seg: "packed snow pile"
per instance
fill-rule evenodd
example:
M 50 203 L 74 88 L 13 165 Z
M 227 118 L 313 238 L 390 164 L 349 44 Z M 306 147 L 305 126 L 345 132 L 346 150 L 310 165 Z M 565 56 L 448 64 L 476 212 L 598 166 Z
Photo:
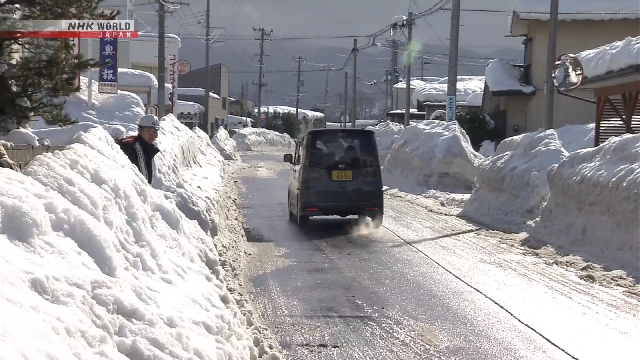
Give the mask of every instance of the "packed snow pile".
M 413 91 L 411 100 L 414 105 L 417 101 L 426 102 L 442 103 L 446 102 L 447 96 L 447 90 L 448 84 L 442 80 L 436 83 L 427 83 L 422 86 L 419 86 Z M 474 93 L 483 92 L 485 84 L 485 80 L 484 76 L 467 76 L 463 77 L 458 77 L 456 96 L 456 101 L 463 103 Z
M 280 133 L 274 131 L 261 128 L 247 128 L 243 129 L 240 129 L 232 138 L 236 143 L 238 151 L 261 151 L 271 149 L 293 149 L 295 146 L 295 142 L 289 135 Z
M 378 148 L 380 163 L 383 164 L 392 148 L 394 144 L 401 135 L 404 129 L 404 126 L 400 124 L 392 122 L 383 122 L 376 126 L 368 127 L 365 129 L 371 130 L 375 132 L 377 146 Z
M 178 208 L 190 219 L 196 221 L 205 232 L 211 236 L 217 236 L 219 228 L 218 219 L 223 210 L 219 201 L 223 197 L 222 190 L 224 173 L 223 158 L 213 145 L 207 135 L 201 130 L 197 128 L 192 131 L 178 121 L 172 113 L 162 119 L 158 138 L 156 142 L 161 151 L 154 159 L 154 176 L 152 186 L 167 193 L 166 197 L 171 198 Z M 201 185 L 206 183 L 206 189 Z
M 492 92 L 503 91 L 520 91 L 524 93 L 532 93 L 535 91 L 535 87 L 529 85 L 525 85 L 520 82 L 523 76 L 523 70 L 515 67 L 508 61 L 503 60 L 490 60 L 485 70 L 485 77 L 487 85 Z
M 599 147 L 572 153 L 551 170 L 547 176 L 550 190 L 548 201 L 542 209 L 540 218 L 530 232 L 531 236 L 584 256 L 586 260 L 600 263 L 616 269 L 625 270 L 635 277 L 640 276 L 640 225 L 639 221 L 640 203 L 640 135 L 629 135 L 614 137 Z
M 204 184 L 218 191 L 218 186 L 206 181 L 220 177 L 220 157 L 206 145 L 208 139 L 186 130 L 196 145 L 171 147 L 185 140 L 166 140 L 160 144 L 163 152 L 158 165 L 167 166 L 175 157 L 170 153 L 188 150 L 203 151 L 190 159 L 192 174 L 170 176 L 167 171 L 184 171 L 186 163 L 166 168 L 158 177 L 165 189 L 172 187 L 176 190 L 175 197 L 151 187 L 123 153 L 104 129 L 96 128 L 75 136 L 74 143 L 65 150 L 38 156 L 22 173 L 0 168 L 4 184 L 0 189 L 0 254 L 2 291 L 0 297 L 3 319 L 0 325 L 2 354 L 7 358 L 90 358 L 255 359 L 268 352 L 261 344 L 260 334 L 250 330 L 254 320 L 242 315 L 234 298 L 226 289 L 219 257 L 212 238 L 176 206 L 177 198 L 183 195 L 187 199 Z M 160 137 L 176 134 L 180 126 L 173 118 L 163 121 Z M 199 178 L 193 189 L 180 188 L 179 181 L 189 182 L 206 173 L 211 173 L 210 177 Z
M 93 90 L 92 108 L 88 106 L 88 79 L 81 76 L 81 89 L 78 93 L 65 98 L 65 112 L 78 123 L 70 126 L 62 127 L 47 125 L 42 118 L 36 117 L 30 123 L 31 132 L 37 139 L 47 139 L 51 145 L 67 146 L 78 132 L 85 132 L 92 128 L 101 127 L 108 131 L 113 138 L 120 138 L 137 131 L 137 121 L 144 113 L 144 106 L 140 98 L 135 94 L 125 91 L 121 91 L 117 94 L 98 93 L 98 82 L 93 82 Z
M 422 123 L 406 127 L 402 133 L 395 141 L 384 164 L 383 180 L 386 186 L 401 189 L 408 187 L 413 188 L 417 187 L 453 192 L 467 192 L 472 190 L 476 173 L 476 167 L 483 160 L 482 156 L 474 151 L 466 134 L 456 123 L 450 123 L 439 121 L 427 120 Z
M 211 142 L 219 152 L 225 160 L 238 160 L 237 147 L 236 142 L 230 137 L 228 131 L 221 127 L 220 127 L 216 133 L 211 139 Z
M 635 37 L 627 37 L 626 39 L 608 44 L 597 48 L 580 52 L 577 56 L 583 66 L 584 77 L 594 77 L 603 75 L 609 72 L 620 70 L 633 66 L 640 65 L 640 36 Z M 638 3 L 636 1 L 636 9 L 639 9 Z
M 481 148 L 478 152 L 483 156 L 486 158 L 492 156 L 495 152 L 495 143 L 494 141 L 486 140 L 481 144 Z
M 35 147 L 39 145 L 39 138 L 27 129 L 19 128 L 12 130 L 4 136 L 0 137 L 0 139 L 6 142 L 14 144 L 23 145 L 30 145 Z
M 464 216 L 503 231 L 523 231 L 528 221 L 533 220 L 539 216 L 541 206 L 546 200 L 549 193 L 549 186 L 546 179 L 546 174 L 551 167 L 557 164 L 567 156 L 567 152 L 562 146 L 554 130 L 544 132 L 540 130 L 533 133 L 528 133 L 506 139 L 501 142 L 493 155 L 479 165 L 476 180 L 476 187 L 460 215 Z
M 595 127 L 595 123 L 584 125 L 566 125 L 555 130 L 558 138 L 565 150 L 570 153 L 579 150 L 590 148 L 594 146 Z
M 126 129 L 135 131 L 138 119 L 145 113 L 144 106 L 139 96 L 133 93 L 125 91 L 120 91 L 116 94 L 98 93 L 98 82 L 93 81 L 92 107 L 88 107 L 88 80 L 81 76 L 81 89 L 78 93 L 66 98 L 65 111 L 71 118 L 79 122 L 88 122 L 103 125 L 117 125 L 125 127 Z M 52 128 L 41 119 L 37 119 L 30 123 L 33 130 Z

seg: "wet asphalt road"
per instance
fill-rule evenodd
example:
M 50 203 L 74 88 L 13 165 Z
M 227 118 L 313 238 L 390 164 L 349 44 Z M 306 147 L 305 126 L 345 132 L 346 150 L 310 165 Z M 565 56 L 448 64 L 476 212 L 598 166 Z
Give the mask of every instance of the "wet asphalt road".
M 257 309 L 273 332 L 289 359 L 561 359 L 570 358 L 543 338 L 515 320 L 504 311 L 439 267 L 414 248 L 406 245 L 394 234 L 384 229 L 369 232 L 358 229 L 354 220 L 335 218 L 312 218 L 309 226 L 301 229 L 288 220 L 286 205 L 289 171 L 280 164 L 276 176 L 248 176 L 240 179 L 243 186 L 242 203 L 246 221 L 246 232 L 252 254 L 247 277 L 253 288 L 253 299 Z M 242 159 L 250 164 L 280 162 L 282 155 L 266 154 L 247 154 Z M 387 203 L 384 210 L 389 214 L 401 211 L 400 204 Z

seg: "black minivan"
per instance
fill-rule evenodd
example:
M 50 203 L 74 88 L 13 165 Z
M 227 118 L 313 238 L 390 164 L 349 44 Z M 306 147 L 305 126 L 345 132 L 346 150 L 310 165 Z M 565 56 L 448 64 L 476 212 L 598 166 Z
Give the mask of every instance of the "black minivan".
M 284 154 L 284 161 L 293 164 L 292 173 L 289 182 L 288 198 L 289 218 L 299 225 L 306 223 L 311 216 L 346 216 L 357 215 L 360 220 L 370 217 L 375 228 L 381 227 L 383 219 L 383 197 L 381 171 L 374 131 L 362 129 L 317 129 L 309 131 L 297 144 L 295 154 Z

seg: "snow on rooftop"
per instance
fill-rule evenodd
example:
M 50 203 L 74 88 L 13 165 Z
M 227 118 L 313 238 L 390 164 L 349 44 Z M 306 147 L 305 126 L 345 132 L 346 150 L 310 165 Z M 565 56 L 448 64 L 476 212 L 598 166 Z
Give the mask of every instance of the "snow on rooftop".
M 286 106 L 262 106 L 262 112 L 275 113 L 295 113 L 296 109 L 292 107 Z M 323 118 L 325 116 L 322 113 L 303 109 L 298 109 L 298 115 L 299 119 L 307 119 L 311 120 Z M 257 113 L 257 108 L 255 110 Z
M 414 90 L 412 96 L 412 103 L 416 104 L 416 101 L 442 103 L 446 101 L 447 95 L 447 89 L 448 85 L 445 81 L 444 83 L 440 83 L 426 84 Z M 464 77 L 459 77 L 457 83 L 457 102 L 465 102 L 472 93 L 481 92 L 484 90 L 485 80 L 483 76 L 466 76 Z
M 485 70 L 485 79 L 490 91 L 494 92 L 497 91 L 521 91 L 525 93 L 531 93 L 535 91 L 535 87 L 521 84 L 520 80 L 523 74 L 522 70 L 515 67 L 505 60 L 490 60 Z
M 144 71 L 126 68 L 118 68 L 118 84 L 122 86 L 150 87 L 157 87 L 158 83 L 156 77 L 152 74 L 148 72 Z M 92 78 L 94 81 L 98 81 L 100 72 L 100 69 L 94 69 L 92 72 Z
M 603 75 L 609 72 L 620 70 L 636 65 L 640 65 L 640 36 L 636 37 L 627 37 L 626 39 L 615 42 L 593 49 L 583 51 L 576 55 L 583 65 L 584 76 L 588 78 Z
M 429 81 L 424 81 L 416 79 L 412 79 L 410 83 L 410 87 L 413 89 L 423 86 L 424 86 L 430 83 Z M 402 81 L 392 86 L 394 87 L 392 88 L 406 88 L 406 81 Z
M 477 92 L 473 93 L 469 96 L 464 104 L 468 106 L 482 106 L 483 94 L 483 92 Z
M 192 96 L 204 96 L 205 92 L 205 89 L 201 88 L 177 88 L 177 94 L 179 95 Z M 214 92 L 210 92 L 210 96 L 211 98 L 220 99 L 220 97 L 216 94 Z
M 179 113 L 188 114 L 195 114 L 200 112 L 204 112 L 205 108 L 201 105 L 197 103 L 193 102 L 178 100 L 175 105 L 174 108 L 174 113 L 179 114 Z
M 559 2 L 559 20 L 603 20 L 626 19 L 636 19 L 640 18 L 640 7 L 637 0 L 563 0 Z M 550 0 L 512 0 L 513 11 L 525 20 L 549 20 Z

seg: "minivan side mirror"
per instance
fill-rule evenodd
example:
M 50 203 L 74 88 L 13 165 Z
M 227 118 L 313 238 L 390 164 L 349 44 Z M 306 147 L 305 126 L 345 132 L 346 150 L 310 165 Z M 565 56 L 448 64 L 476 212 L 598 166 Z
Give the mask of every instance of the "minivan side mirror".
M 285 154 L 284 157 L 284 162 L 289 163 L 293 163 L 293 155 L 291 154 Z

